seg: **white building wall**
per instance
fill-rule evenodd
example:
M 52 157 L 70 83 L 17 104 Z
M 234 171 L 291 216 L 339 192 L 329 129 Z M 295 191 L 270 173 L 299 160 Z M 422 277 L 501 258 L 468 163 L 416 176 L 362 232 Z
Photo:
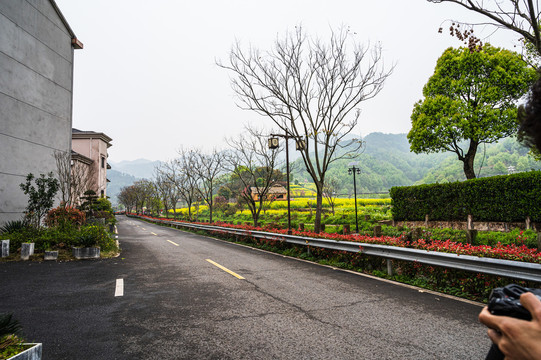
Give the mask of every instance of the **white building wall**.
M 29 172 L 35 175 L 55 171 L 56 167 L 53 155 L 54 151 L 71 151 L 73 54 L 72 39 L 73 35 L 56 11 L 52 2 L 48 0 L 1 0 L 0 5 L 0 225 L 6 221 L 20 219 L 27 204 L 27 198 L 19 187 Z

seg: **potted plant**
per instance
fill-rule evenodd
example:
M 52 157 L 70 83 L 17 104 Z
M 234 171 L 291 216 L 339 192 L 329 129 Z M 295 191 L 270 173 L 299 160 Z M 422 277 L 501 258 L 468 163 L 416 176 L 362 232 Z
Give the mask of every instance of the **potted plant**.
M 76 239 L 78 246 L 73 246 L 72 253 L 75 258 L 79 259 L 100 258 L 100 250 L 99 243 L 102 236 L 106 229 L 98 225 L 91 225 L 82 228 L 80 233 Z
M 42 354 L 42 343 L 37 343 L 31 344 L 27 343 L 20 337 L 21 327 L 19 323 L 12 316 L 12 314 L 0 314 L 0 358 L 10 360 L 41 360 Z

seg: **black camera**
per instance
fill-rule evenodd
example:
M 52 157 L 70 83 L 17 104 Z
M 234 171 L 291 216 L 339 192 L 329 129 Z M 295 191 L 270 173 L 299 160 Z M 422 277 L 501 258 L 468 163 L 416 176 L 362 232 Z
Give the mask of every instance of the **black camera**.
M 529 311 L 522 306 L 520 302 L 520 295 L 527 292 L 531 292 L 541 300 L 541 289 L 526 288 L 515 284 L 510 284 L 504 287 L 493 289 L 489 297 L 488 305 L 488 309 L 492 314 L 512 317 L 530 321 L 532 317 Z M 488 360 L 504 359 L 504 356 L 495 344 L 493 344 L 486 358 Z

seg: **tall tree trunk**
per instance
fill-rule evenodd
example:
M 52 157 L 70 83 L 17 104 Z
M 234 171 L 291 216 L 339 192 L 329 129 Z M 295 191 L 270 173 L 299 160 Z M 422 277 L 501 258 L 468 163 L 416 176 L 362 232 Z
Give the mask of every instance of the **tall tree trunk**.
M 320 182 L 316 182 L 317 195 L 316 198 L 317 202 L 316 203 L 316 214 L 314 224 L 314 232 L 316 233 L 320 233 L 321 229 L 321 224 L 323 196 L 323 182 L 319 183 Z
M 472 179 L 476 178 L 474 166 L 474 162 L 477 150 L 479 143 L 478 141 L 470 140 L 470 145 L 468 151 L 465 156 L 461 159 L 459 159 L 463 161 L 463 167 L 465 175 L 467 179 Z

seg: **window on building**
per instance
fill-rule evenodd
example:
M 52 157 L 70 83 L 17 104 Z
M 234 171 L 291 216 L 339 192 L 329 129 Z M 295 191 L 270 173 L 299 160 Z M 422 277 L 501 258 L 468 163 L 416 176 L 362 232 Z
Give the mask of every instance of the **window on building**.
M 101 168 L 105 168 L 105 157 L 101 157 Z
M 101 190 L 101 196 L 103 199 L 104 195 L 104 190 Z

